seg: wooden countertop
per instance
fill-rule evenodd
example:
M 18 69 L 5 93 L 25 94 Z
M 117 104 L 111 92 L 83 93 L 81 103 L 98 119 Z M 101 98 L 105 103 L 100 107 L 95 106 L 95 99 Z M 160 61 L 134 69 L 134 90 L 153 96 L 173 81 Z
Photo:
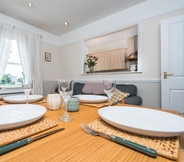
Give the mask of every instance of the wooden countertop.
M 81 121 L 82 122 L 88 123 L 98 118 L 99 116 L 97 112 L 98 108 L 80 105 L 80 110 L 77 112 L 69 112 L 69 115 L 74 119 L 70 122 L 62 122 L 57 119 L 62 116 L 64 112 L 64 108 L 62 106 L 60 110 L 54 111 L 49 111 L 48 109 L 45 115 L 48 118 L 58 122 L 58 126 L 41 133 L 40 134 L 63 127 L 65 128 L 65 130 L 39 140 L 22 147 L 18 149 L 8 153 L 0 156 L 0 161 L 3 162 L 114 162 L 171 162 L 172 160 L 159 156 L 155 159 L 130 149 L 101 137 L 95 137 L 90 135 L 86 133 L 80 125 Z M 47 108 L 46 102 L 41 104 Z M 184 152 L 180 151 L 181 152 L 180 156 L 183 156 Z M 180 158 L 177 162 L 183 162 Z M 173 112 L 176 114 L 178 112 Z

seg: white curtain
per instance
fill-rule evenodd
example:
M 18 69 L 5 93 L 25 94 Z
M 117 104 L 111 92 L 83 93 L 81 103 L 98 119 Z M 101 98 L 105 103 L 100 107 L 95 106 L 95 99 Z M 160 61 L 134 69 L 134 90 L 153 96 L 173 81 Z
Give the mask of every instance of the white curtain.
M 2 78 L 6 68 L 10 54 L 11 50 L 12 39 L 13 31 L 14 26 L 13 28 L 13 26 L 2 23 L 0 23 L 0 78 Z
M 22 66 L 25 73 L 25 76 L 28 82 L 28 84 L 32 84 L 33 82 L 33 94 L 43 94 L 43 89 L 42 72 L 41 45 L 41 40 L 40 35 L 28 32 L 21 29 L 15 27 L 15 36 L 17 43 L 19 53 Z
M 12 27 L 13 36 L 9 38 L 11 39 L 10 40 L 14 39 L 16 40 L 19 53 L 20 59 L 22 66 L 26 79 L 28 82 L 28 84 L 32 84 L 33 82 L 33 94 L 43 94 L 43 88 L 42 69 L 42 64 L 41 45 L 41 40 L 40 35 L 33 33 L 27 31 L 16 27 Z M 6 67 L 7 62 L 10 51 L 7 50 L 7 54 L 5 55 L 4 53 L 1 57 L 0 55 L 0 61 L 4 56 L 6 59 L 7 60 L 4 59 L 6 62 L 4 66 Z M 9 48 L 8 46 L 7 48 L 11 49 L 11 43 Z M 5 69 L 4 67 L 4 71 L 2 73 L 3 76 Z M 1 71 L 1 66 L 0 69 Z

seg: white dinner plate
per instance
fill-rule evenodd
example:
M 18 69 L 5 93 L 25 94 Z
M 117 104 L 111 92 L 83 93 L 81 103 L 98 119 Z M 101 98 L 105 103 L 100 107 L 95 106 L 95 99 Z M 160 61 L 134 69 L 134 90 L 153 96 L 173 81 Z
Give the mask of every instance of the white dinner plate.
M 96 95 L 75 95 L 71 97 L 79 97 L 80 102 L 91 103 L 99 103 L 104 102 L 108 100 L 108 97 L 104 96 Z
M 10 105 L 0 106 L 0 130 L 10 129 L 26 125 L 31 123 L 39 119 L 45 114 L 46 110 L 46 108 L 42 106 L 30 104 L 17 104 L 15 105 Z
M 139 108 L 122 106 L 111 106 L 113 107 L 108 107 L 99 109 L 98 112 L 101 118 L 105 121 L 113 126 L 126 131 L 143 135 L 159 137 L 166 137 L 177 136 L 183 134 L 184 134 L 184 118 L 181 117 L 173 114 L 156 110 L 143 108 Z
M 26 95 L 14 95 L 16 96 L 12 96 L 4 97 L 3 100 L 10 103 L 26 103 Z M 29 95 L 28 100 L 29 103 L 35 102 L 40 100 L 44 97 L 41 95 Z

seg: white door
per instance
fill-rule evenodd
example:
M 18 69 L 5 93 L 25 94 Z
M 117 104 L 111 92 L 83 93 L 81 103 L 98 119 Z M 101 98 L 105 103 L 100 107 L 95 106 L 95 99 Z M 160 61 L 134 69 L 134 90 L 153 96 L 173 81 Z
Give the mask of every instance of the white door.
M 165 109 L 176 110 L 183 114 L 184 110 L 184 15 L 183 15 L 181 16 L 180 16 L 164 20 L 161 23 L 161 84 L 162 108 Z M 165 77 L 164 75 L 165 72 Z

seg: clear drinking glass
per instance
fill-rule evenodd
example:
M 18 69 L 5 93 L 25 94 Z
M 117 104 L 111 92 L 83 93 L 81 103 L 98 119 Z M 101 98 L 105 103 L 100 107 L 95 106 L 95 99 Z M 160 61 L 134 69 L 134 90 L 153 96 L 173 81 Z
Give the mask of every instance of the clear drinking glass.
M 23 83 L 22 86 L 22 88 L 26 96 L 26 104 L 30 104 L 28 102 L 28 98 L 31 91 L 32 91 L 33 85 L 34 84 Z
M 62 117 L 58 119 L 64 122 L 67 122 L 72 120 L 72 118 L 68 115 L 67 108 L 67 104 L 69 97 L 70 99 L 73 93 L 72 84 L 71 86 L 72 81 L 70 80 L 59 80 L 59 92 L 63 99 L 65 107 L 65 111 Z
M 109 106 L 112 105 L 111 99 L 114 92 L 115 92 L 116 88 L 116 80 L 103 80 L 103 83 L 104 91 L 107 95 L 109 99 Z

